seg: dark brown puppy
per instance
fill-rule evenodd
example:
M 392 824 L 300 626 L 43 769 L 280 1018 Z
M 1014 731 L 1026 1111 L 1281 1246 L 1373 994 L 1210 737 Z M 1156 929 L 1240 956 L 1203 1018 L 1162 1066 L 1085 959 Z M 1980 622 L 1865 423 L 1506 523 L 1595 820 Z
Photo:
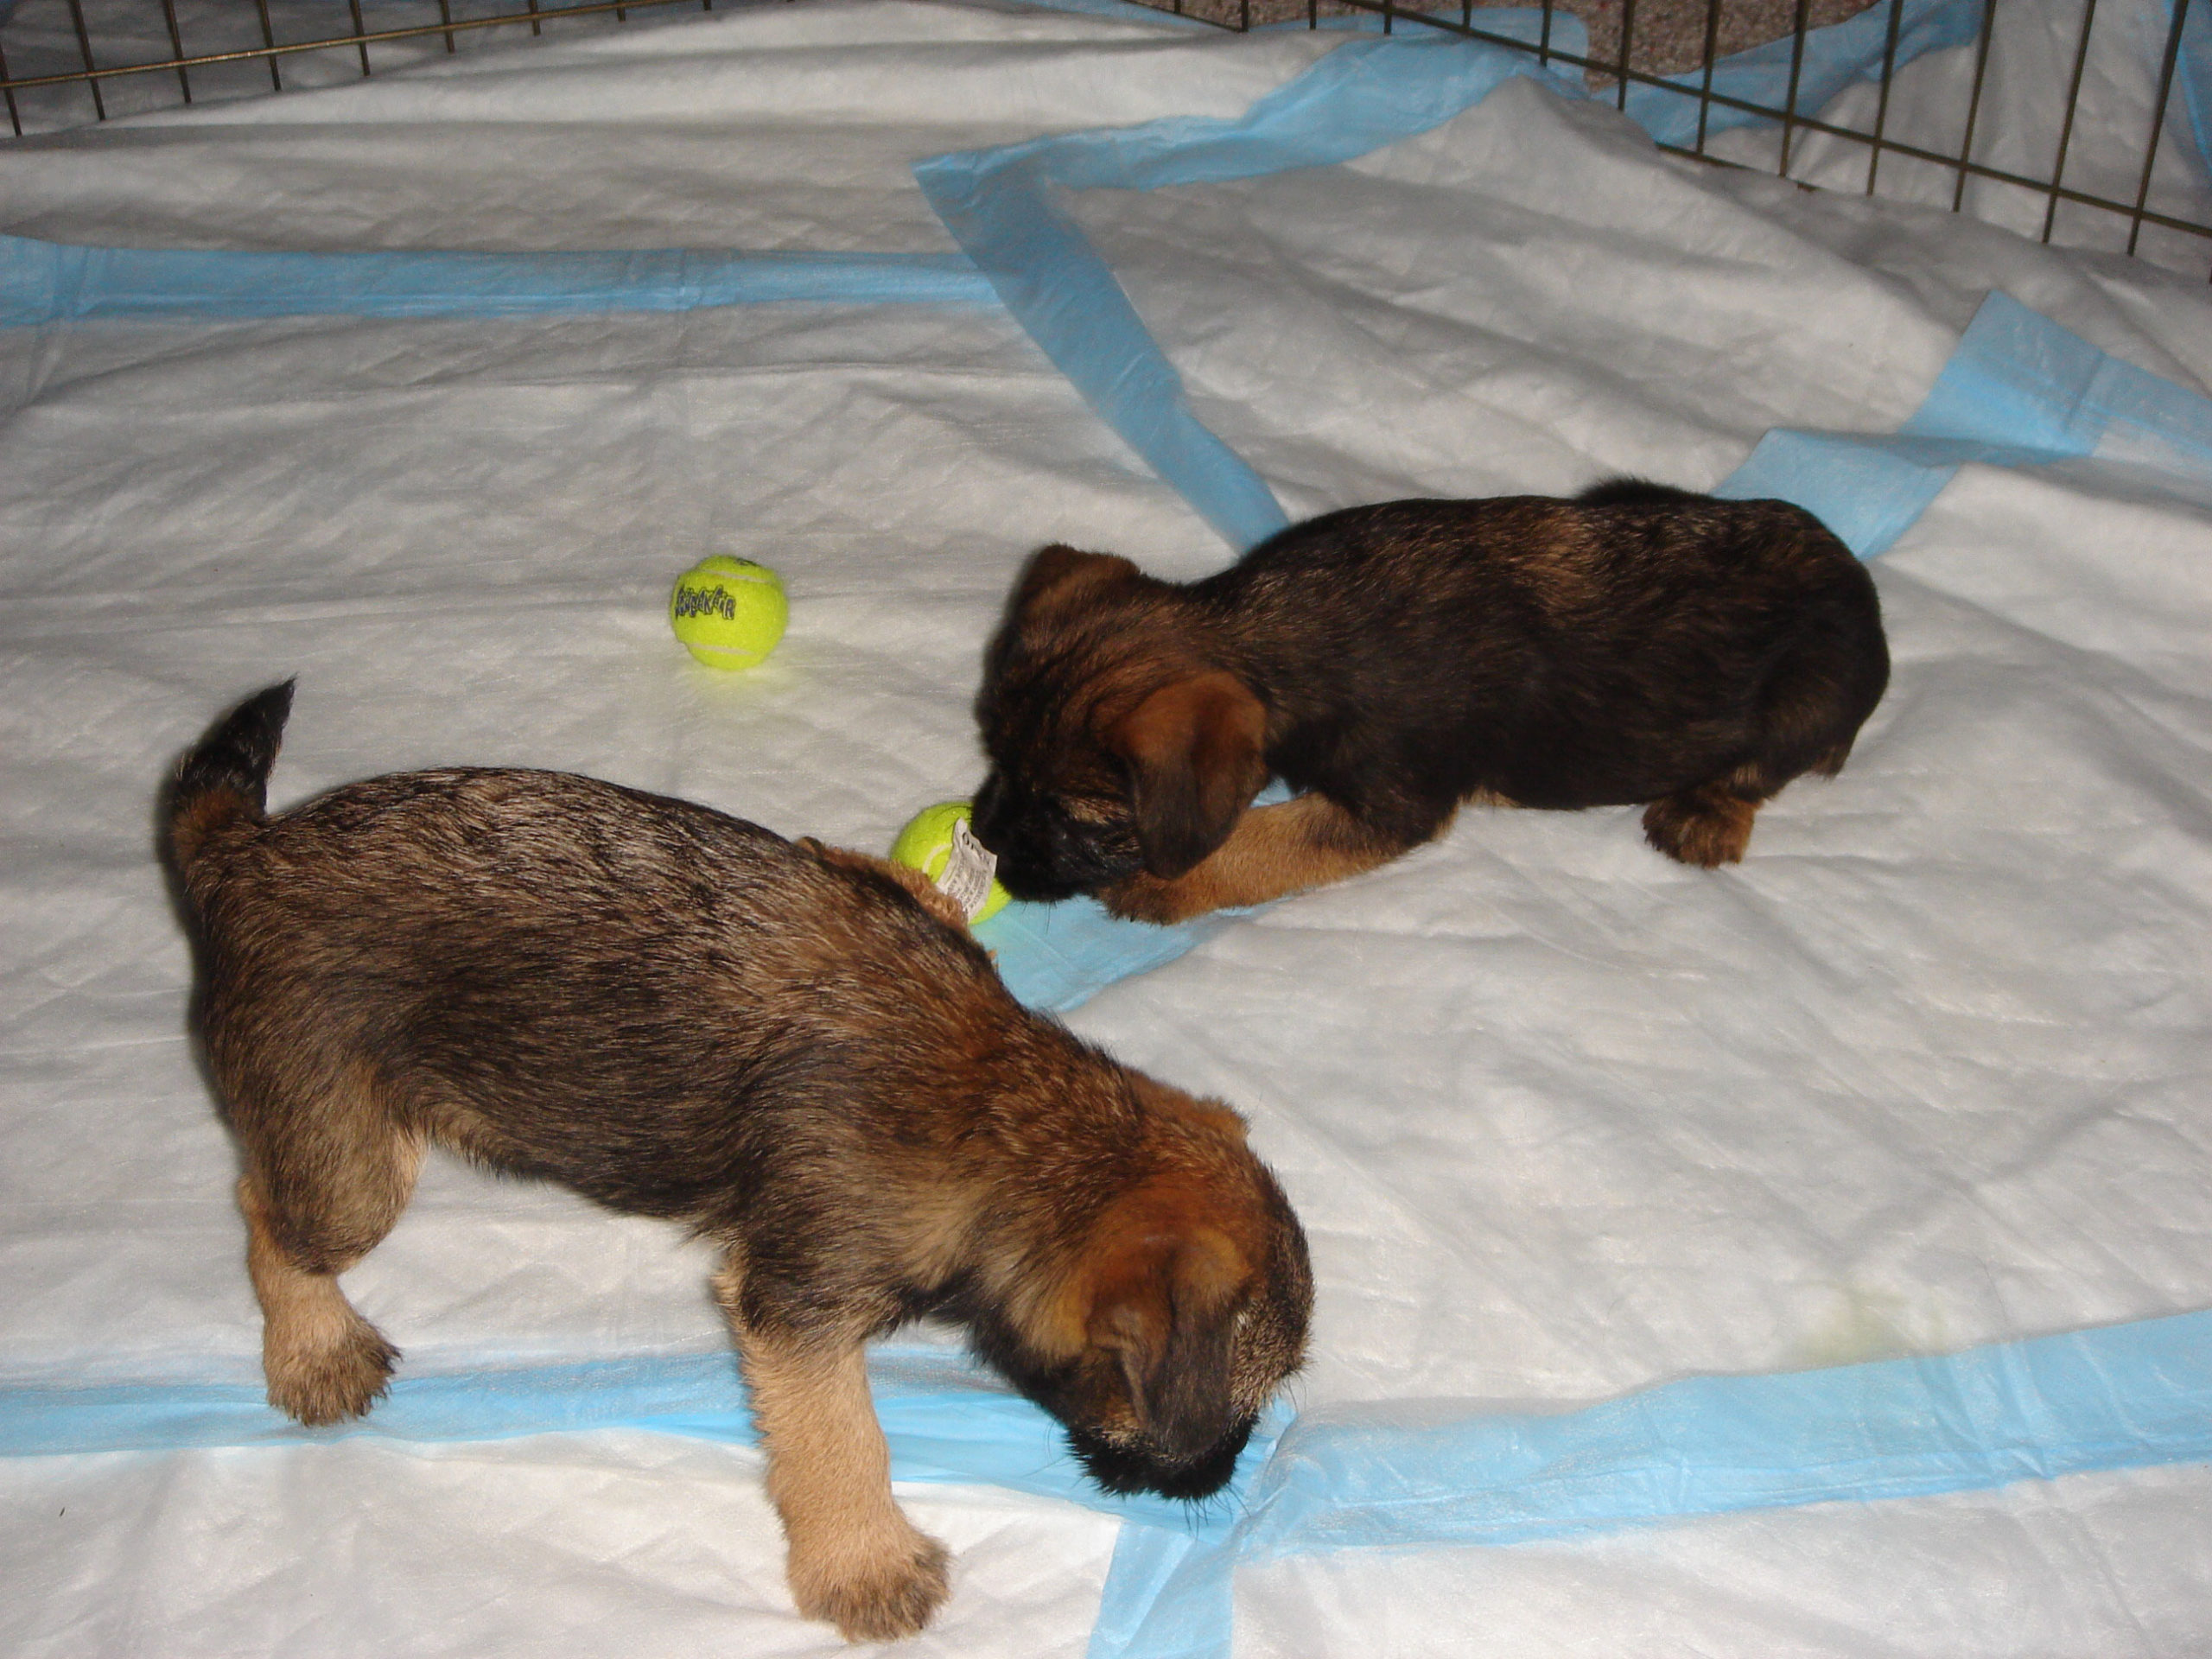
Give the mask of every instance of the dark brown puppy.
M 167 807 L 169 843 L 202 975 L 195 1021 L 245 1163 L 240 1185 L 271 1402 L 308 1424 L 361 1414 L 385 1389 L 397 1351 L 347 1303 L 336 1281 L 393 1226 L 431 1141 L 501 1170 L 557 1180 L 615 1210 L 684 1222 L 726 1250 L 715 1285 L 751 1389 L 798 1607 L 859 1640 L 916 1632 L 946 1595 L 946 1555 L 895 1507 L 863 1367 L 863 1343 L 918 1315 L 963 1324 L 978 1352 L 1065 1424 L 1075 1452 L 1109 1489 L 1202 1497 L 1224 1484 L 1259 1410 L 1303 1356 L 1312 1289 L 1303 1233 L 1235 1114 L 1135 1073 L 1016 1003 L 928 882 L 872 859 L 798 842 L 696 805 L 559 773 L 454 769 L 375 778 L 264 819 L 264 792 L 291 699 L 286 684 L 243 703 L 181 761 Z
M 1014 895 L 1039 900 L 1095 892 L 1118 914 L 1162 923 L 1270 898 L 1369 869 L 1440 834 L 1465 800 L 1564 809 L 1643 802 L 1646 837 L 1669 856 L 1709 868 L 1742 857 L 1758 805 L 1802 772 L 1836 772 L 1886 685 L 1889 662 L 1874 587 L 1863 566 L 1810 513 L 1783 501 L 1728 502 L 1623 480 L 1572 499 L 1411 500 L 1339 512 L 1283 531 L 1212 577 L 1182 586 L 1147 577 L 1126 559 L 1049 546 L 1032 558 L 987 653 L 976 715 L 993 769 L 976 797 L 975 826 Z M 1249 808 L 1270 775 L 1301 792 L 1287 804 Z

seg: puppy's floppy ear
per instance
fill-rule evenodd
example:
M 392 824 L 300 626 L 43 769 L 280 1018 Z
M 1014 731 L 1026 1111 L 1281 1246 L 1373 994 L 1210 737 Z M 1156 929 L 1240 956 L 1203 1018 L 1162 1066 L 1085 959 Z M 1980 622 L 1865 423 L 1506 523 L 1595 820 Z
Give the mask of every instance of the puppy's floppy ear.
M 1019 615 L 1049 598 L 1065 597 L 1112 578 L 1140 575 L 1135 563 L 1118 556 L 1084 552 L 1062 544 L 1052 544 L 1033 554 L 1015 584 L 1009 614 Z
M 1219 1444 L 1241 1418 L 1231 1392 L 1230 1350 L 1247 1267 L 1227 1234 L 1196 1218 L 1204 1211 L 1196 1194 L 1138 1193 L 1115 1208 L 1093 1249 L 1086 1335 L 1090 1345 L 1115 1354 L 1138 1426 L 1162 1456 L 1173 1460 L 1194 1459 Z
M 1262 758 L 1266 712 L 1257 698 L 1231 674 L 1216 670 L 1175 681 L 1153 692 L 1105 734 L 1106 746 L 1125 761 L 1131 778 L 1138 836 L 1148 873 L 1165 880 L 1181 876 L 1218 848 L 1268 775 Z

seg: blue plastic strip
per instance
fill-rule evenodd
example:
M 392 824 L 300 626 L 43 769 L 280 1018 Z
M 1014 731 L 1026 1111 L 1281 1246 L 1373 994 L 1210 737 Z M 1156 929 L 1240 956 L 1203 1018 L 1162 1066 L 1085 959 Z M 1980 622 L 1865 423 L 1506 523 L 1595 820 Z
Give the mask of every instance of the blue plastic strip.
M 1875 557 L 1893 544 L 1948 483 L 1960 464 L 1974 455 L 1941 445 L 1913 446 L 1886 437 L 1775 429 L 1765 435 L 1741 466 L 1713 490 L 1723 499 L 1788 499 L 1813 512 L 1862 559 Z
M 1160 926 L 1115 918 L 1095 899 L 1079 898 L 1052 904 L 1013 903 L 973 928 L 976 939 L 993 953 L 1001 978 L 1019 1001 L 1052 1014 L 1071 1012 L 1112 982 L 1166 965 L 1251 912 L 1244 910 L 1219 911 L 1187 925 Z
M 226 319 L 319 314 L 399 318 L 521 316 L 619 310 L 670 311 L 763 302 L 995 303 L 991 286 L 959 255 L 753 253 L 681 250 L 518 254 L 454 252 L 257 252 L 98 248 L 0 236 L 0 326 L 22 327 L 67 320 L 183 317 Z
M 1238 1560 L 1234 1535 L 1202 1536 L 1144 1525 L 1124 1525 L 1119 1534 L 1087 1650 L 1087 1659 L 1225 1659 L 1230 1649 L 1234 1619 L 1234 1572 Z
M 1059 135 L 1012 146 L 931 158 L 913 168 L 925 195 L 1012 312 L 1094 409 L 1234 547 L 1247 548 L 1284 527 L 1288 520 L 1263 480 L 1191 413 L 1181 381 L 1102 258 L 1052 196 L 1053 189 L 1144 188 L 1236 179 L 1344 161 L 1427 130 L 1470 107 L 1511 76 L 1544 74 L 1525 54 L 1440 35 L 1352 39 L 1233 121 L 1179 117 L 1128 128 Z
M 1226 1652 L 1230 1574 L 1236 1563 L 1346 1548 L 1501 1544 L 1618 1530 L 1659 1521 L 1827 1502 L 1921 1496 L 2102 1471 L 2212 1460 L 2212 1313 L 2196 1313 L 1918 1358 L 1779 1375 L 1692 1377 L 1562 1414 L 1491 1414 L 1412 1427 L 1390 1421 L 1389 1409 L 1345 1408 L 1257 1434 L 1226 1500 L 1199 1506 L 1100 1493 L 1067 1453 L 1057 1424 L 955 1354 L 935 1349 L 881 1350 L 872 1364 L 877 1407 L 900 1479 L 988 1484 L 1077 1503 L 1127 1521 L 1091 1648 L 1093 1659 Z M 111 1385 L 0 1389 L 0 1454 L 22 1456 L 316 1443 L 365 1436 L 405 1443 L 478 1440 L 626 1427 L 741 1445 L 755 1440 L 731 1358 L 717 1355 L 631 1362 L 597 1361 L 459 1376 L 403 1377 L 365 1420 L 314 1431 L 283 1420 L 248 1385 Z
M 1904 6 L 1893 64 L 1899 67 L 1927 53 L 1971 43 L 1977 38 L 1983 17 L 1982 0 L 1890 0 L 1834 26 L 1807 31 L 1799 65 L 1794 113 L 1815 116 L 1855 80 L 1879 81 L 1885 63 L 1890 15 L 1895 4 Z M 1779 110 L 1788 105 L 1795 41 L 1788 36 L 1717 61 L 1711 81 L 1713 92 Z M 1662 144 L 1688 145 L 1697 138 L 1700 114 L 1697 95 L 1706 82 L 1701 70 L 1665 78 L 1666 85 L 1633 84 L 1627 95 L 1625 111 Z M 1715 104 L 1705 114 L 1707 136 L 1738 127 L 1774 124 L 1772 118 Z
M 916 164 L 916 170 L 959 190 L 967 180 L 1033 165 L 1048 181 L 1070 188 L 1152 189 L 1172 186 L 1224 181 L 1349 161 L 1429 130 L 1465 111 L 1516 74 L 1550 80 L 1521 53 L 1439 34 L 1350 40 L 1233 120 L 1175 116 L 1135 126 L 1056 135 L 999 149 L 941 156 Z
M 1863 559 L 1885 552 L 1965 464 L 2038 465 L 2079 458 L 2116 448 L 2196 478 L 2212 480 L 2212 400 L 2115 359 L 1999 290 L 1988 296 L 1923 404 L 1894 436 L 1777 429 L 1766 435 L 1741 467 L 1713 493 L 1726 499 L 1789 499 L 1819 515 Z
M 1976 1349 L 1960 1354 L 1780 1375 L 1693 1377 L 1563 1414 L 1486 1414 L 1411 1428 L 1353 1409 L 1257 1435 L 1227 1499 L 1203 1506 L 1107 1496 L 1084 1478 L 1049 1417 L 944 1350 L 885 1350 L 873 1365 L 877 1404 L 900 1480 L 988 1484 L 1074 1502 L 1126 1521 L 1090 1648 L 1092 1659 L 1147 1659 L 1226 1654 L 1235 1565 L 1338 1548 L 1504 1544 L 1752 1510 L 1977 1490 L 2070 1474 L 2212 1459 L 2212 1313 L 2196 1313 Z M 304 1430 L 277 1415 L 248 1385 L 121 1385 L 0 1390 L 0 1454 L 22 1456 L 305 1444 L 365 1436 L 400 1442 L 443 1442 L 631 1427 L 740 1445 L 755 1441 L 731 1359 L 717 1355 L 646 1361 L 598 1362 L 445 1377 L 403 1377 L 366 1420 L 331 1429 Z
M 2111 356 L 1999 290 L 1989 295 L 1924 404 L 1901 430 L 1910 436 L 1945 436 L 2037 450 L 2054 456 L 2078 456 L 2107 449 L 2114 436 L 2155 441 L 2179 470 L 2212 474 L 2212 400 Z
M 921 180 L 936 208 L 982 267 L 1003 302 L 1096 411 L 1224 537 L 1240 547 L 1255 543 L 1288 523 L 1265 482 L 1189 410 L 1179 378 L 1144 328 L 1121 288 L 1075 225 L 1046 199 L 1042 181 L 1020 167 L 1006 169 L 966 191 L 943 177 Z
M 1346 1417 L 1294 1424 L 1248 1493 L 1243 1514 L 1227 1539 L 1146 1538 L 1150 1528 L 1126 1527 L 1090 1649 L 1090 1659 L 1217 1659 L 1230 1652 L 1230 1575 L 1236 1563 L 1344 1548 L 1504 1544 L 1611 1531 L 1669 1520 L 1840 1501 L 1869 1501 L 1996 1488 L 2023 1480 L 2212 1459 L 2212 1313 L 2200 1313 L 1923 1357 L 1792 1374 L 1693 1377 L 1562 1415 L 1485 1415 L 1416 1429 Z
M 1796 1373 L 1691 1377 L 1564 1415 L 1488 1417 L 1418 1430 L 1346 1422 L 1300 1424 L 1289 1430 L 1248 1497 L 1239 1552 L 1248 1560 L 1350 1547 L 1514 1542 L 1614 1530 L 1657 1519 L 1732 1513 L 1845 1499 L 1868 1501 L 1984 1489 L 2081 1472 L 2212 1460 L 2212 1313 L 2196 1313 L 1920 1357 Z
M 714 1436 L 743 1442 L 752 1436 L 732 1356 L 720 1355 L 622 1362 L 593 1362 L 486 1371 L 453 1376 L 401 1376 L 367 1418 L 324 1428 L 305 1429 L 268 1406 L 261 1388 L 242 1384 L 162 1383 L 11 1388 L 0 1391 L 0 1453 L 19 1456 L 312 1443 L 359 1437 L 421 1442 L 496 1440 L 542 1433 L 581 1432 L 639 1422 L 687 1420 L 729 1427 Z
M 592 1361 L 448 1376 L 401 1376 L 365 1418 L 326 1428 L 305 1429 L 266 1404 L 261 1388 L 243 1384 L 164 1383 L 0 1388 L 0 1457 L 318 1444 L 359 1437 L 406 1444 L 479 1441 L 626 1427 L 748 1446 L 758 1440 L 733 1355 L 723 1354 L 643 1360 Z M 1225 1528 L 1232 1508 L 1219 1504 L 1200 1508 L 1150 1496 L 1117 1497 L 1099 1490 L 1070 1453 L 1058 1423 L 955 1351 L 893 1346 L 871 1354 L 871 1384 L 899 1479 L 987 1484 L 1072 1502 L 1157 1529 Z M 1270 1456 L 1281 1423 L 1268 1422 L 1239 1462 L 1240 1488 Z

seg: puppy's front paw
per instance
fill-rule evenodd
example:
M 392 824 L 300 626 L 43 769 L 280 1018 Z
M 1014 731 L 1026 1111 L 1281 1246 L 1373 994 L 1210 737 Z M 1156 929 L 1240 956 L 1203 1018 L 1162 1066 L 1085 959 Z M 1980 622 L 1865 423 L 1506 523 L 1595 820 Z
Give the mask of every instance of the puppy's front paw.
M 1099 897 L 1109 912 L 1124 918 L 1162 925 L 1173 925 L 1208 912 L 1219 906 L 1186 878 L 1171 881 L 1141 874 L 1100 893 Z
M 264 1341 L 264 1368 L 270 1402 L 308 1427 L 319 1427 L 363 1415 L 386 1390 L 398 1351 L 372 1325 L 357 1317 L 317 1343 Z
M 949 1554 L 940 1543 L 908 1526 L 892 1548 L 871 1554 L 858 1550 L 804 1554 L 794 1548 L 788 1566 L 791 1589 L 801 1612 L 833 1624 L 849 1642 L 898 1640 L 920 1633 L 948 1596 Z
M 1758 808 L 1756 804 L 1708 790 L 1693 790 L 1649 804 L 1643 817 L 1647 841 L 1657 850 L 1681 862 L 1708 868 L 1740 861 L 1745 852 Z

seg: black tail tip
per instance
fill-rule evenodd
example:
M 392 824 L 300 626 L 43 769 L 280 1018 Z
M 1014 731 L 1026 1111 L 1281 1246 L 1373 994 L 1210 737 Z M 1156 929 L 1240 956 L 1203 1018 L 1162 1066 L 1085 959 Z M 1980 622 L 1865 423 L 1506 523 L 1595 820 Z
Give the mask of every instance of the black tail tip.
M 294 698 L 296 679 L 288 679 L 247 697 L 221 718 L 180 763 L 176 776 L 177 791 L 182 799 L 219 787 L 233 790 L 257 808 L 277 753 Z
M 1586 487 L 1573 499 L 1581 505 L 1598 507 L 1618 506 L 1662 506 L 1710 500 L 1710 496 L 1637 477 L 1623 475 L 1609 478 Z
M 296 686 L 296 676 L 267 687 L 243 701 L 223 723 L 227 727 L 234 722 L 244 722 L 279 737 L 289 716 Z
M 296 681 L 295 677 L 260 690 L 243 701 L 219 721 L 201 747 L 201 752 L 227 751 L 255 767 L 264 779 L 276 757 L 294 700 Z

